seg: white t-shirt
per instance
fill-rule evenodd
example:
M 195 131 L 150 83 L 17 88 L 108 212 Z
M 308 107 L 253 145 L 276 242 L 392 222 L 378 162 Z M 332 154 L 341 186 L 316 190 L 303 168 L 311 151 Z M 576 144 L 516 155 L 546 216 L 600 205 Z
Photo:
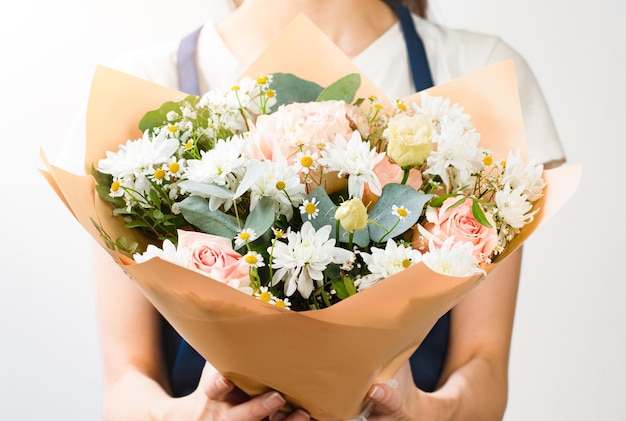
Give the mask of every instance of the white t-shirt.
M 441 84 L 491 64 L 512 59 L 515 66 L 526 132 L 529 157 L 543 163 L 564 161 L 564 153 L 556 132 L 550 113 L 536 79 L 525 61 L 517 52 L 498 37 L 462 30 L 447 28 L 414 15 L 415 26 L 424 44 L 434 83 Z M 391 99 L 402 98 L 414 92 L 406 48 L 400 24 L 397 23 L 352 60 L 358 68 Z M 232 55 L 216 30 L 214 21 L 208 21 L 203 27 L 198 39 L 197 58 L 200 88 L 202 92 L 219 87 L 230 87 L 246 67 Z M 164 86 L 178 88 L 177 71 L 177 53 L 180 40 L 124 55 L 109 66 Z M 84 137 L 71 135 L 57 163 L 60 167 L 79 173 L 83 172 Z

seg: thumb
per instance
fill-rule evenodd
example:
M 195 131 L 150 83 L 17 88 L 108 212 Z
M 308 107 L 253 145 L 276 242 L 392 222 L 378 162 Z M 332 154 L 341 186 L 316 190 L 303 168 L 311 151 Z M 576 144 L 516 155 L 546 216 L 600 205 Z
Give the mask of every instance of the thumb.
M 206 363 L 202 372 L 199 384 L 199 388 L 202 389 L 207 397 L 212 400 L 223 400 L 233 389 L 235 385 L 223 376 L 212 366 L 208 363 Z

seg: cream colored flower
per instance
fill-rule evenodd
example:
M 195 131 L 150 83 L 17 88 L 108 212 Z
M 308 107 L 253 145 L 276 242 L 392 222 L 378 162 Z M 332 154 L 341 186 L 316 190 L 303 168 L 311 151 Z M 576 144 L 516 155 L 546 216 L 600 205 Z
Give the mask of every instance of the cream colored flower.
M 368 216 L 366 207 L 361 200 L 357 198 L 353 198 L 342 203 L 335 213 L 335 219 L 339 220 L 341 225 L 346 231 L 351 232 L 357 231 L 363 229 L 367 226 Z
M 387 128 L 383 131 L 383 135 L 388 142 L 387 151 L 387 155 L 399 166 L 403 168 L 409 168 L 419 166 L 424 162 L 431 152 L 432 148 L 433 126 L 433 122 L 430 116 L 422 115 L 418 114 L 411 116 L 405 113 L 400 113 L 390 119 Z

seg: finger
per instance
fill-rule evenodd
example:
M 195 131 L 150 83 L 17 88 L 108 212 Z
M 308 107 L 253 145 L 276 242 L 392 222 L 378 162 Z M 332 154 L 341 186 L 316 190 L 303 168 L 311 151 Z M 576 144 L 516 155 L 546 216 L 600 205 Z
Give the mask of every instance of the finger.
M 213 373 L 207 378 L 202 381 L 202 385 L 205 393 L 208 398 L 212 400 L 224 400 L 227 396 L 234 388 L 234 384 L 228 380 L 218 373 Z
M 278 392 L 273 391 L 255 397 L 246 402 L 240 404 L 232 408 L 229 414 L 229 419 L 234 420 L 260 420 L 271 416 L 281 409 L 285 405 L 286 401 Z
M 282 411 L 277 412 L 270 417 L 270 421 L 308 421 L 311 419 L 309 414 L 305 410 L 298 409 L 290 414 L 286 412 L 280 412 Z
M 393 381 L 374 385 L 370 390 L 368 394 L 369 399 L 374 405 L 374 412 L 378 414 L 390 414 L 399 411 L 402 407 L 402 397 L 396 388 L 397 388 L 397 382 Z

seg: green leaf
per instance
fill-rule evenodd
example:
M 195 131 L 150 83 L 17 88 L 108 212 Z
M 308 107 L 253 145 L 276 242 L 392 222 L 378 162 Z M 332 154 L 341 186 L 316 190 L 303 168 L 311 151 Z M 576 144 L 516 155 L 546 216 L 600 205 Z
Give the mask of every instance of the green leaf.
M 369 218 L 377 223 L 368 225 L 370 237 L 373 240 L 380 243 L 385 242 L 390 238 L 394 238 L 402 234 L 412 227 L 418 220 L 426 203 L 429 201 L 432 195 L 422 193 L 407 185 L 391 183 L 384 186 L 380 197 L 372 209 L 369 214 Z M 397 216 L 392 213 L 393 205 L 399 206 L 403 206 L 411 212 L 406 218 L 399 220 Z
M 257 237 L 261 236 L 272 227 L 274 220 L 274 202 L 270 197 L 264 196 L 257 203 L 255 207 L 251 212 L 245 222 L 244 229 L 248 228 L 253 230 Z
M 276 110 L 281 105 L 299 102 L 308 102 L 315 101 L 323 90 L 321 86 L 314 82 L 302 79 L 290 73 L 273 73 L 270 86 L 276 93 L 276 103 L 272 108 L 272 112 Z
M 491 228 L 493 227 L 490 222 L 489 222 L 480 205 L 479 201 L 474 199 L 472 205 L 472 212 L 475 219 L 482 225 L 486 227 Z
M 236 218 L 231 215 L 226 214 L 218 210 L 212 211 L 209 208 L 208 201 L 198 196 L 191 196 L 180 202 L 180 208 L 185 220 L 199 229 L 204 233 L 221 236 L 226 238 L 233 239 L 239 230 Z
M 334 100 L 350 103 L 354 100 L 356 93 L 361 83 L 361 76 L 357 73 L 353 73 L 345 76 L 336 81 L 324 89 L 318 96 L 317 101 Z
M 174 111 L 181 115 L 181 104 L 188 103 L 194 105 L 201 99 L 195 95 L 189 95 L 179 100 L 164 102 L 158 109 L 147 112 L 139 122 L 139 129 L 143 132 L 165 124 L 167 120 L 167 112 Z

